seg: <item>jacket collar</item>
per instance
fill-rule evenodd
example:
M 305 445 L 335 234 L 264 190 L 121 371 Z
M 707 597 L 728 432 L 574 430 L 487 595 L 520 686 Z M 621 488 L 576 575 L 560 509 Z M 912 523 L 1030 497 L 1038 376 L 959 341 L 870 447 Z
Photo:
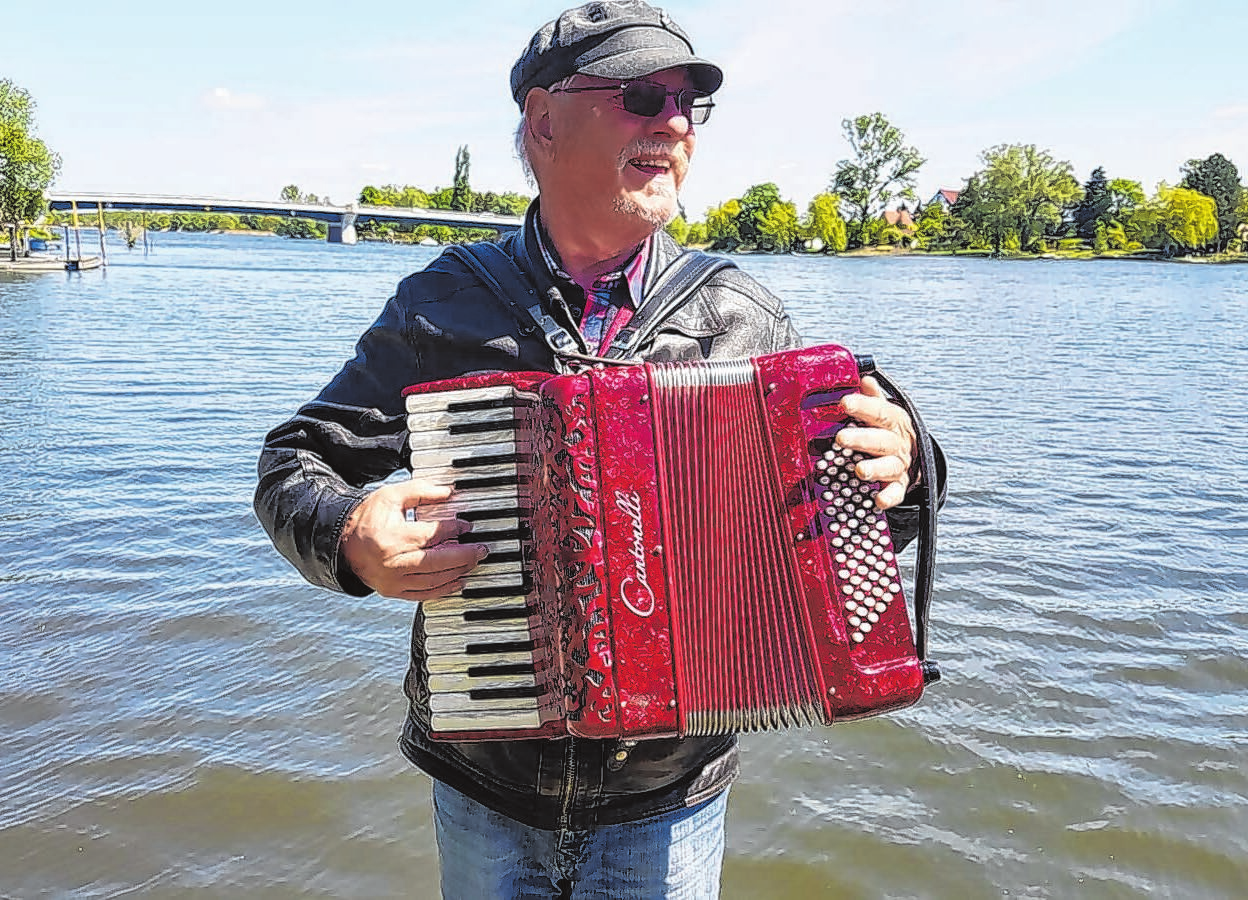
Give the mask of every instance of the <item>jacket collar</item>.
M 544 261 L 538 237 L 540 195 L 529 204 L 521 230 L 510 237 L 510 253 L 537 289 L 540 296 L 546 297 L 550 287 L 557 285 L 555 279 Z M 680 246 L 664 231 L 660 231 L 652 242 L 643 282 L 643 298 L 649 296 L 659 276 L 682 252 Z

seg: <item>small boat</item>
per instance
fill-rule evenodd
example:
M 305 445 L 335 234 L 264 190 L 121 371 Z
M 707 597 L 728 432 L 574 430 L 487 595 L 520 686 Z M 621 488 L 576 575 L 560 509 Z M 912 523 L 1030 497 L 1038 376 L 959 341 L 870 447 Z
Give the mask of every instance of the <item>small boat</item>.
M 0 251 L 0 271 L 13 272 L 79 271 L 98 268 L 103 264 L 100 256 L 91 256 L 68 260 L 61 257 L 48 255 L 35 255 L 20 257 L 14 261 L 8 259 L 6 254 Z

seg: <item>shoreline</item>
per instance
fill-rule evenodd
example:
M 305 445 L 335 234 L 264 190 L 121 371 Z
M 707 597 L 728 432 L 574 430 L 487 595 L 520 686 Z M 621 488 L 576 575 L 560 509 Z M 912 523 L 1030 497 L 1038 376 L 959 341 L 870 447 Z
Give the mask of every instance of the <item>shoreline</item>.
M 888 257 L 911 258 L 939 257 L 981 259 L 996 261 L 1094 261 L 1117 261 L 1175 263 L 1205 265 L 1225 265 L 1248 264 L 1248 253 L 1207 256 L 1166 256 L 1158 252 L 1146 251 L 1115 252 L 1100 254 L 1089 251 L 1048 251 L 1041 253 L 1011 252 L 996 254 L 988 250 L 965 250 L 961 251 L 941 250 L 932 251 L 885 247 L 887 248 L 858 248 L 837 253 L 794 251 L 788 254 L 774 254 L 763 251 L 723 251 L 730 255 L 776 256 L 780 255 L 837 257 L 844 258 L 879 258 Z
M 775 256 L 818 257 L 855 259 L 948 257 L 1002 261 L 1118 261 L 1172 263 L 1202 265 L 1227 265 L 1248 264 L 1248 252 L 1207 256 L 1167 256 L 1158 251 L 1121 251 L 1098 254 L 1090 250 L 1064 250 L 1029 253 L 1014 251 L 997 254 L 990 250 L 924 250 L 890 247 L 857 248 L 839 252 L 793 250 L 785 254 L 753 249 L 709 251 L 709 245 L 691 245 L 685 248 L 720 253 L 727 256 Z M 216 229 L 197 231 L 151 228 L 150 232 L 156 234 L 211 234 L 231 236 L 279 236 L 274 231 L 259 229 Z M 442 244 L 428 237 L 412 240 L 398 240 L 361 236 L 358 243 L 383 243 L 414 246 L 453 246 L 456 242 Z M 16 265 L 7 259 L 8 245 L 0 245 L 0 269 L 19 270 L 23 268 L 20 258 Z M 290 238 L 298 240 L 316 240 L 324 243 L 324 238 Z M 34 267 L 24 267 L 30 272 Z

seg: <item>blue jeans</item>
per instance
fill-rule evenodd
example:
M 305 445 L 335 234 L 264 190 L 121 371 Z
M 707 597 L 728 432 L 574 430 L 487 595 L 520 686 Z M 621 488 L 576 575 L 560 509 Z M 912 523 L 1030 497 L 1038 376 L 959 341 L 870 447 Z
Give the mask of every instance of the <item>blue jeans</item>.
M 486 900 L 490 898 L 611 898 L 615 900 L 714 900 L 718 895 L 723 852 L 727 790 L 694 808 L 682 809 L 634 822 L 587 831 L 548 831 L 532 828 L 493 811 L 435 780 L 433 792 L 443 900 Z

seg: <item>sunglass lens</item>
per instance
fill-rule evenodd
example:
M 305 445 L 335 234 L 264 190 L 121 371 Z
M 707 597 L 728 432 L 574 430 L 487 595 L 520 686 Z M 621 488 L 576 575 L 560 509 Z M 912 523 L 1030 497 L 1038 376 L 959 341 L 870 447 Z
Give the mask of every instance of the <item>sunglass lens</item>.
M 622 92 L 623 103 L 625 110 L 633 114 L 648 117 L 652 117 L 660 113 L 665 106 L 668 93 L 663 85 L 647 82 L 631 82 Z

